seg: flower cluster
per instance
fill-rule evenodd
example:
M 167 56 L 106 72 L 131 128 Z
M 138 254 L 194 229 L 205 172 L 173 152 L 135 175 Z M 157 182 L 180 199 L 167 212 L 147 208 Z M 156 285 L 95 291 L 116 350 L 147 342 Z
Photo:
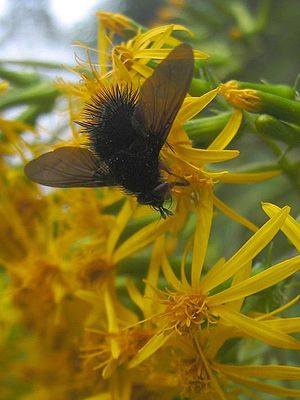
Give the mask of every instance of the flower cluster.
M 22 167 L 30 157 L 43 150 L 68 144 L 84 147 L 86 139 L 74 121 L 84 125 L 87 117 L 84 105 L 110 84 L 128 84 L 138 91 L 160 61 L 167 57 L 171 49 L 181 44 L 175 33 L 192 34 L 187 28 L 176 24 L 160 26 L 147 30 L 121 14 L 98 13 L 99 23 L 98 49 L 92 51 L 86 47 L 87 61 L 82 60 L 72 71 L 81 76 L 79 83 L 68 83 L 61 81 L 57 84 L 69 101 L 72 137 L 54 144 L 39 144 L 32 127 L 20 121 L 0 120 L 2 133 L 0 137 L 1 199 L 0 251 L 2 303 L 1 324 L 4 328 L 0 341 L 3 358 L 0 379 L 5 382 L 13 381 L 14 385 L 7 384 L 3 398 L 58 399 L 174 399 L 180 396 L 191 399 L 216 400 L 255 398 L 269 394 L 283 398 L 299 398 L 300 366 L 263 360 L 257 353 L 299 351 L 300 319 L 293 310 L 300 297 L 296 294 L 278 304 L 267 301 L 266 295 L 300 270 L 300 225 L 290 214 L 290 206 L 279 207 L 271 203 L 262 203 L 266 223 L 256 224 L 227 205 L 216 193 L 216 188 L 223 185 L 263 182 L 280 174 L 280 168 L 248 172 L 224 169 L 224 164 L 239 156 L 240 151 L 227 148 L 238 133 L 243 116 L 242 109 L 258 112 L 259 96 L 248 88 L 246 94 L 232 82 L 214 87 L 202 94 L 197 93 L 197 75 L 193 80 L 189 91 L 177 115 L 165 145 L 159 154 L 173 174 L 165 174 L 165 179 L 171 182 L 179 175 L 187 184 L 172 187 L 173 216 L 162 220 L 149 207 L 139 205 L 134 198 L 115 188 L 84 188 L 45 190 L 24 178 Z M 220 94 L 234 106 L 222 128 L 204 149 L 194 146 L 188 132 L 192 125 L 194 130 L 201 126 L 201 119 L 197 115 Z M 220 210 L 226 222 L 239 224 L 248 236 L 230 256 L 211 252 L 214 245 L 214 225 Z M 258 263 L 258 257 L 278 236 L 289 245 L 289 256 Z M 204 63 L 208 56 L 199 50 L 194 50 L 194 63 Z M 123 36 L 124 41 L 115 45 L 115 35 Z M 231 240 L 228 234 L 222 233 L 225 244 Z M 293 386 L 288 386 L 279 381 L 291 381 Z M 270 305 L 269 309 L 262 307 L 262 302 Z M 4 82 L 0 89 L 8 90 Z

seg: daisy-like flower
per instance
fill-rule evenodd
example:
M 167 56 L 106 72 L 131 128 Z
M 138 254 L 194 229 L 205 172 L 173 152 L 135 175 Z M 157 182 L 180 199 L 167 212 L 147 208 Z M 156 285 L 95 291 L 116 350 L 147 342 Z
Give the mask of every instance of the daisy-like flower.
M 276 313 L 282 311 L 283 307 L 268 314 L 253 316 L 245 314 L 241 311 L 244 300 L 248 297 L 282 281 L 300 269 L 300 254 L 284 260 L 253 276 L 251 272 L 253 260 L 271 241 L 278 231 L 282 230 L 299 251 L 299 239 L 300 227 L 289 215 L 289 207 L 280 208 L 266 204 L 263 209 L 272 217 L 228 260 L 222 258 L 204 275 L 202 271 L 208 242 L 212 217 L 212 207 L 201 208 L 193 241 L 187 243 L 182 262 L 180 280 L 175 274 L 171 265 L 163 250 L 152 269 L 152 277 L 149 269 L 147 296 L 143 302 L 148 311 L 146 320 L 155 326 L 156 333 L 151 338 L 128 363 L 130 368 L 146 365 L 149 358 L 159 352 L 171 351 L 178 359 L 178 366 L 172 368 L 172 374 L 177 374 L 178 379 L 177 383 L 182 389 L 184 394 L 193 396 L 197 394 L 204 399 L 234 399 L 239 397 L 234 392 L 234 382 L 244 387 L 241 392 L 247 393 L 247 388 L 284 397 L 299 397 L 300 391 L 256 380 L 260 378 L 288 379 L 297 381 L 300 376 L 300 367 L 279 365 L 269 367 L 253 365 L 226 365 L 217 361 L 217 355 L 229 339 L 241 337 L 245 340 L 255 339 L 268 345 L 283 349 L 300 350 L 300 342 L 289 333 L 300 331 L 299 318 L 276 318 Z M 165 278 L 170 287 L 166 292 L 158 289 L 158 271 L 160 263 Z M 193 246 L 191 272 L 190 279 L 186 274 L 185 258 Z M 286 308 L 299 300 L 298 297 L 286 305 Z M 226 283 L 227 288 L 219 289 Z
M 238 131 L 242 117 L 242 112 L 236 109 L 225 127 L 207 149 L 192 148 L 192 143 L 183 128 L 184 123 L 191 119 L 210 103 L 220 91 L 216 88 L 200 97 L 187 96 L 177 115 L 167 139 L 167 144 L 162 149 L 160 155 L 164 163 L 169 167 L 173 174 L 162 172 L 165 180 L 171 182 L 172 195 L 176 200 L 176 218 L 180 221 L 184 221 L 188 212 L 196 209 L 203 192 L 209 193 L 210 201 L 224 213 L 254 232 L 258 227 L 230 208 L 214 195 L 214 184 L 219 183 L 250 183 L 263 181 L 279 174 L 279 170 L 254 173 L 232 173 L 228 171 L 210 172 L 207 164 L 214 164 L 232 159 L 239 155 L 238 150 L 225 150 Z M 88 112 L 82 111 L 82 107 L 90 109 L 97 107 L 94 102 L 104 90 L 108 93 L 113 92 L 115 87 L 129 86 L 134 90 L 138 90 L 143 83 L 152 73 L 157 62 L 166 58 L 172 47 L 176 47 L 181 42 L 172 35 L 176 31 L 190 33 L 187 29 L 179 25 L 173 25 L 161 26 L 145 31 L 139 28 L 136 35 L 130 39 L 112 48 L 110 58 L 108 51 L 114 33 L 122 34 L 123 29 L 134 26 L 130 20 L 117 14 L 98 13 L 100 24 L 98 41 L 102 44 L 98 51 L 99 59 L 99 65 L 90 62 L 86 64 L 80 63 L 77 69 L 83 79 L 80 84 L 65 84 L 64 89 L 76 96 L 78 108 L 78 115 L 74 118 L 84 126 L 91 125 L 91 118 Z M 206 54 L 194 49 L 194 60 L 207 58 Z M 181 186 L 173 185 L 178 176 L 188 184 Z M 86 135 L 81 135 L 81 141 L 86 142 Z
M 20 368 L 24 365 L 34 377 L 34 381 L 46 391 L 47 383 L 43 381 L 43 373 L 50 376 L 58 391 L 66 396 L 69 391 L 92 385 L 88 376 L 78 381 L 74 380 L 74 362 L 78 371 L 81 365 L 79 357 L 78 344 L 83 342 L 84 329 L 89 327 L 102 316 L 101 320 L 107 322 L 99 327 L 109 333 L 104 339 L 111 356 L 105 360 L 107 365 L 105 377 L 110 377 L 118 365 L 123 363 L 137 351 L 150 335 L 143 339 L 138 331 L 129 332 L 125 338 L 121 329 L 125 326 L 117 321 L 121 318 L 130 325 L 138 320 L 131 311 L 125 309 L 115 297 L 117 265 L 154 241 L 158 235 L 164 232 L 171 219 L 150 223 L 130 235 L 127 239 L 121 236 L 130 221 L 135 221 L 136 203 L 130 198 L 126 200 L 115 216 L 107 212 L 107 207 L 113 207 L 121 198 L 109 192 L 102 198 L 96 191 L 85 189 L 74 189 L 71 197 L 68 191 L 53 191 L 47 194 L 40 193 L 37 187 L 20 178 L 20 171 L 11 169 L 9 175 L 2 175 L 1 207 L 0 246 L 0 262 L 12 282 L 11 298 L 20 315 L 21 324 L 34 336 L 34 343 L 25 344 L 30 358 L 20 364 Z M 60 364 L 64 372 L 63 376 L 57 373 L 56 364 Z M 120 350 L 128 346 L 128 356 Z M 144 216 L 137 212 L 137 219 Z M 36 398 L 44 398 L 40 392 Z M 134 352 L 135 337 L 137 346 Z M 89 309 L 87 303 L 92 305 Z

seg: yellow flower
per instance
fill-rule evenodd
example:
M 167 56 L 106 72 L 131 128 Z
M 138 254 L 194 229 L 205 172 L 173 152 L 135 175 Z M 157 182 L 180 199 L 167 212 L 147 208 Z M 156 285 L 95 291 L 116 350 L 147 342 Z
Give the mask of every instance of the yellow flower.
M 216 183 L 239 183 L 258 182 L 276 175 L 278 171 L 249 174 L 213 170 L 213 165 L 239 156 L 238 150 L 225 150 L 239 129 L 243 113 L 235 108 L 228 123 L 207 149 L 194 148 L 183 127 L 184 123 L 196 115 L 225 89 L 221 86 L 199 97 L 187 96 L 176 118 L 161 156 L 172 173 L 163 172 L 170 183 L 179 180 L 184 184 L 174 186 L 172 195 L 176 200 L 176 215 L 161 221 L 147 207 L 138 207 L 134 198 L 127 196 L 112 188 L 59 190 L 45 190 L 25 180 L 19 165 L 12 164 L 16 157 L 25 164 L 29 152 L 38 153 L 50 145 L 24 140 L 19 133 L 32 129 L 19 122 L 0 119 L 0 125 L 4 140 L 0 141 L 1 162 L 0 263 L 5 270 L 3 281 L 10 280 L 9 297 L 14 305 L 12 315 L 4 299 L 1 303 L 8 309 L 2 316 L 4 337 L 0 342 L 5 368 L 13 370 L 14 380 L 27 390 L 30 381 L 29 395 L 22 393 L 22 398 L 41 400 L 51 398 L 64 399 L 81 396 L 90 399 L 119 399 L 126 400 L 150 398 L 172 400 L 180 394 L 203 400 L 238 399 L 241 393 L 247 396 L 247 389 L 289 397 L 300 397 L 300 391 L 260 381 L 261 378 L 299 380 L 299 367 L 278 365 L 253 365 L 233 357 L 229 364 L 221 355 L 230 343 L 248 343 L 252 341 L 279 348 L 299 350 L 299 341 L 291 334 L 299 332 L 299 316 L 286 318 L 281 313 L 299 301 L 299 295 L 281 306 L 266 313 L 241 309 L 245 299 L 284 280 L 300 269 L 300 255 L 292 256 L 254 275 L 251 269 L 254 258 L 268 245 L 279 229 L 300 252 L 300 225 L 290 216 L 288 207 L 280 208 L 268 203 L 262 207 L 270 218 L 260 229 L 227 206 L 213 193 Z M 83 79 L 79 84 L 63 84 L 70 96 L 69 107 L 73 137 L 66 142 L 81 146 L 87 139 L 77 131 L 75 121 L 84 121 L 83 107 L 101 88 L 116 84 L 129 84 L 138 90 L 154 69 L 180 41 L 173 35 L 176 31 L 189 35 L 189 30 L 177 24 L 157 27 L 147 31 L 124 15 L 99 12 L 98 62 L 93 64 L 89 57 L 75 69 Z M 221 258 L 207 273 L 203 272 L 215 207 L 256 233 L 228 260 Z M 26 331 L 21 340 L 17 339 L 16 354 L 11 352 L 10 333 Z M 127 39 L 118 46 L 112 46 L 115 33 Z M 179 231 L 188 227 L 191 236 L 184 243 Z M 207 54 L 194 50 L 194 59 L 205 59 Z M 173 257 L 180 257 L 180 268 L 175 270 Z M 11 369 L 11 353 L 18 362 Z M 0 374 L 4 381 L 9 377 L 4 369 Z M 140 277 L 146 277 L 145 286 Z M 14 398 L 8 389 L 8 396 Z
M 0 140 L 0 154 L 8 156 L 16 155 L 17 154 L 23 163 L 26 159 L 24 154 L 31 148 L 28 144 L 22 137 L 21 133 L 26 132 L 34 133 L 33 128 L 27 124 L 20 121 L 13 121 L 2 118 L 0 118 L 0 128 L 2 133 L 5 140 Z
M 128 17 L 122 14 L 107 12 L 102 11 L 97 13 L 99 20 L 99 29 L 101 29 L 101 36 L 106 36 L 104 35 L 109 34 L 111 39 L 112 37 L 111 33 L 123 36 L 130 31 L 136 33 L 138 29 L 138 25 L 134 21 Z
M 209 197 L 208 201 L 213 203 L 213 205 L 229 217 L 253 231 L 258 230 L 255 225 L 222 202 L 214 193 L 214 185 L 218 183 L 233 183 L 235 184 L 259 182 L 277 176 L 280 172 L 279 170 L 251 173 L 232 173 L 228 171 L 210 172 L 210 168 L 209 164 L 214 164 L 235 158 L 240 154 L 237 150 L 225 150 L 225 148 L 235 136 L 239 129 L 242 117 L 241 111 L 235 109 L 229 121 L 213 142 L 205 149 L 193 148 L 191 142 L 182 127 L 182 124 L 191 118 L 205 107 L 215 96 L 218 92 L 218 88 L 198 98 L 188 97 L 179 112 L 169 136 L 168 142 L 170 146 L 165 146 L 162 151 L 162 156 L 170 161 L 171 168 L 175 173 L 175 178 L 171 175 L 165 177 L 171 181 L 178 176 L 182 177 L 190 184 L 183 186 L 174 188 L 173 192 L 178 206 L 176 214 L 182 211 L 196 208 L 200 198 L 206 193 Z
M 224 84 L 220 85 L 219 93 L 225 97 L 227 101 L 233 105 L 248 111 L 255 111 L 260 102 L 260 99 L 255 90 L 251 89 L 239 89 L 237 81 L 232 80 Z
M 239 155 L 238 150 L 225 150 L 235 136 L 239 129 L 242 117 L 242 112 L 236 109 L 225 127 L 207 149 L 192 148 L 192 143 L 183 128 L 184 123 L 194 117 L 213 100 L 220 90 L 216 88 L 200 97 L 187 96 L 181 108 L 178 113 L 168 137 L 167 144 L 163 148 L 160 155 L 173 174 L 162 172 L 165 179 L 171 182 L 178 181 L 178 178 L 185 183 L 181 186 L 173 185 L 172 194 L 176 201 L 176 210 L 175 217 L 180 221 L 185 221 L 188 212 L 196 210 L 203 192 L 208 193 L 209 202 L 213 202 L 214 206 L 231 218 L 255 232 L 257 228 L 253 223 L 230 208 L 214 195 L 214 185 L 218 183 L 248 183 L 259 182 L 273 177 L 279 174 L 279 170 L 255 173 L 231 173 L 227 171 L 211 171 L 209 166 L 214 164 L 232 159 Z M 176 46 L 181 42 L 173 37 L 174 31 L 189 32 L 186 28 L 178 25 L 161 26 L 145 31 L 141 29 L 136 29 L 136 34 L 130 39 L 111 49 L 111 68 L 108 49 L 111 45 L 111 36 L 115 33 L 120 33 L 132 26 L 132 21 L 118 14 L 99 13 L 100 24 L 98 42 L 99 65 L 94 65 L 89 61 L 87 65 L 80 64 L 77 69 L 84 81 L 80 84 L 64 85 L 65 89 L 77 97 L 77 104 L 79 108 L 74 118 L 86 124 L 88 116 L 81 112 L 85 102 L 92 102 L 93 97 L 107 85 L 126 83 L 131 85 L 135 88 L 139 88 L 145 79 L 153 73 L 154 60 L 161 60 L 167 57 L 172 47 Z M 194 49 L 194 59 L 205 59 L 207 55 Z M 86 137 L 81 134 L 80 142 L 86 142 Z
M 283 121 L 289 122 L 293 124 L 299 125 L 300 121 L 300 106 L 298 101 L 294 100 L 293 90 L 291 87 L 280 85 L 274 87 L 266 85 L 258 85 L 240 82 L 233 80 L 221 85 L 220 86 L 220 94 L 224 96 L 227 101 L 236 107 L 255 113 L 265 114 L 270 115 Z
M 73 361 L 81 368 L 78 350 L 78 343 L 83 343 L 84 329 L 100 319 L 105 322 L 101 328 L 107 332 L 105 339 L 111 355 L 106 362 L 105 377 L 109 377 L 113 374 L 115 366 L 122 365 L 133 353 L 136 340 L 136 352 L 140 346 L 143 333 L 136 330 L 128 331 L 125 338 L 122 331 L 124 324 L 119 325 L 118 318 L 126 320 L 129 325 L 137 321 L 136 316 L 130 311 L 121 306 L 114 293 L 116 282 L 116 267 L 124 260 L 150 244 L 157 236 L 166 231 L 171 219 L 150 223 L 140 229 L 135 229 L 136 233 L 120 238 L 129 222 L 142 221 L 144 215 L 137 212 L 135 220 L 136 203 L 130 198 L 126 200 L 116 215 L 107 212 L 107 208 L 120 204 L 120 199 L 106 189 L 105 197 L 99 196 L 99 192 L 86 189 L 74 189 L 71 196 L 69 191 L 57 190 L 46 194 L 40 191 L 38 187 L 25 181 L 18 169 L 13 180 L 2 174 L 1 208 L 0 245 L 0 261 L 12 281 L 11 294 L 15 307 L 20 312 L 20 323 L 30 331 L 35 341 L 26 344 L 26 349 L 32 357 L 19 363 L 20 368 L 28 368 L 45 391 L 47 387 L 41 376 L 42 372 L 48 375 L 57 386 L 57 390 L 65 395 L 73 388 L 88 387 L 92 384 L 88 375 L 76 383 Z M 61 365 L 64 371 L 63 380 L 59 380 L 56 365 Z M 127 354 L 119 351 L 127 345 Z M 45 395 L 38 391 L 36 396 L 41 398 Z M 107 314 L 107 320 L 102 316 Z M 86 303 L 91 304 L 90 309 Z
M 202 272 L 209 236 L 212 217 L 212 203 L 209 208 L 206 201 L 206 207 L 200 207 L 197 225 L 193 240 L 188 242 L 185 249 L 181 266 L 180 279 L 176 276 L 161 244 L 161 252 L 152 268 L 152 278 L 149 271 L 147 282 L 149 287 L 142 307 L 148 311 L 146 321 L 155 327 L 156 332 L 128 364 L 130 368 L 137 368 L 140 364 L 146 367 L 149 358 L 157 353 L 172 351 L 178 355 L 178 367 L 175 372 L 185 395 L 192 395 L 201 391 L 205 399 L 228 399 L 225 390 L 235 382 L 262 392 L 295 397 L 300 395 L 300 391 L 260 382 L 254 379 L 261 377 L 259 373 L 264 367 L 224 365 L 216 361 L 216 356 L 228 340 L 236 337 L 251 338 L 277 348 L 300 350 L 300 341 L 288 334 L 300 330 L 299 323 L 288 318 L 280 320 L 276 319 L 272 313 L 260 315 L 256 317 L 242 313 L 241 308 L 246 298 L 282 281 L 300 269 L 300 254 L 280 262 L 252 276 L 251 271 L 253 259 L 268 245 L 279 230 L 283 231 L 298 249 L 300 226 L 288 215 L 289 207 L 279 209 L 271 205 L 263 205 L 266 212 L 272 216 L 227 262 L 223 257 L 203 276 Z M 299 379 L 300 368 L 279 365 L 271 368 L 277 379 L 283 379 L 290 374 L 290 379 Z M 159 264 L 161 265 L 164 276 L 171 288 L 164 292 L 157 288 Z M 186 274 L 185 260 L 193 245 L 190 279 Z M 270 374 L 265 373 L 263 377 L 268 378 Z M 281 310 L 272 310 L 275 314 Z

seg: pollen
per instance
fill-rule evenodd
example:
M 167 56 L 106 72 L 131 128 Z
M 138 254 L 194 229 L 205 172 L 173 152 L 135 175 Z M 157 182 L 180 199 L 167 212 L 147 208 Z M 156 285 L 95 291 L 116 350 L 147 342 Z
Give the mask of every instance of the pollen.
M 166 331 L 172 329 L 181 335 L 189 333 L 191 329 L 200 328 L 205 325 L 211 324 L 216 322 L 214 317 L 210 313 L 209 309 L 206 303 L 206 297 L 201 294 L 189 294 L 177 292 L 175 293 L 168 293 L 167 299 L 162 302 L 165 306 L 165 312 L 163 317 L 166 319 L 167 325 Z
M 225 97 L 228 102 L 234 106 L 244 109 L 248 111 L 255 111 L 258 105 L 261 101 L 255 90 L 251 89 L 238 89 L 237 81 L 232 80 L 224 84 L 221 84 L 219 88 L 219 94 Z

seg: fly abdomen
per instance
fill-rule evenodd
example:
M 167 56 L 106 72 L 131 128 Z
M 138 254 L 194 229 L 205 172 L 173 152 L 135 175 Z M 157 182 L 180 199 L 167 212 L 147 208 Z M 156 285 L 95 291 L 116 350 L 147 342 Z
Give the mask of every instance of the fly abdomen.
M 147 191 L 153 190 L 161 180 L 157 159 L 150 159 L 144 154 L 134 153 L 123 151 L 117 153 L 114 157 L 109 160 L 109 166 L 112 174 L 116 182 L 125 189 L 125 191 L 136 194 Z

